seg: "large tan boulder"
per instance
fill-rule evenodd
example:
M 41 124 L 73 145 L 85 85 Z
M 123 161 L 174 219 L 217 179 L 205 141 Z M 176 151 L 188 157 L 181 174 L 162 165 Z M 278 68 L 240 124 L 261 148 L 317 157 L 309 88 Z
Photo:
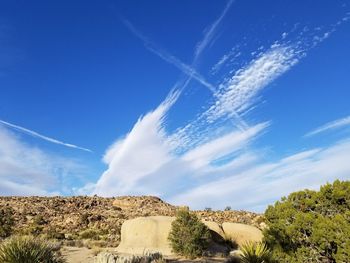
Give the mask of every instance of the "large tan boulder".
M 229 238 L 236 242 L 239 246 L 241 246 L 247 242 L 261 242 L 263 237 L 262 231 L 257 228 L 253 226 L 243 224 L 239 223 L 228 223 L 226 222 L 222 224 L 222 228 L 224 232 L 226 238 Z
M 218 223 L 211 221 L 202 220 L 202 221 L 211 231 L 216 233 L 217 234 L 222 237 L 224 237 L 224 233 L 222 228 Z
M 143 254 L 147 252 L 159 252 L 164 255 L 171 255 L 173 254 L 168 240 L 168 236 L 171 229 L 171 223 L 174 221 L 175 217 L 161 216 L 151 216 L 149 217 L 141 217 L 125 221 L 122 226 L 121 231 L 121 242 L 117 249 L 118 252 L 123 253 L 139 254 Z

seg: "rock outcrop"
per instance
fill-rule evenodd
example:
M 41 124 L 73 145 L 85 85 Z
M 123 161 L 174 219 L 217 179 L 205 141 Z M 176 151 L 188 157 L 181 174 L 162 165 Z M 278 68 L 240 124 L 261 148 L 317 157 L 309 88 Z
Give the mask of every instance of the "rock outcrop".
M 121 235 L 121 242 L 117 249 L 118 253 L 137 254 L 143 254 L 146 252 L 159 252 L 164 255 L 172 255 L 171 247 L 168 238 L 171 229 L 171 225 L 175 218 L 176 217 L 162 216 L 152 216 L 150 217 L 141 217 L 125 221 L 122 226 Z M 229 238 L 240 246 L 247 242 L 260 242 L 262 239 L 262 235 L 261 230 L 253 226 L 236 223 L 228 223 L 226 222 L 221 225 L 215 222 L 203 220 L 203 223 L 211 230 L 213 239 L 209 250 L 214 253 L 217 252 L 222 252 L 226 249 L 221 245 Z
M 121 233 L 121 242 L 117 249 L 118 252 L 123 253 L 138 254 L 142 254 L 146 252 L 159 252 L 164 255 L 172 255 L 170 244 L 168 240 L 168 236 L 171 229 L 171 224 L 175 218 L 166 216 L 152 216 L 150 217 L 141 217 L 130 220 L 125 221 L 122 226 Z
M 119 244 L 121 227 L 124 221 L 138 217 L 153 216 L 175 216 L 178 207 L 168 204 L 157 197 L 149 196 L 125 196 L 110 198 L 104 198 L 96 196 L 89 197 L 85 196 L 65 197 L 37 197 L 0 197 L 0 209 L 4 207 L 9 207 L 13 209 L 15 225 L 14 228 L 18 234 L 31 232 L 48 234 L 49 236 L 70 239 L 80 238 L 85 230 L 89 230 L 93 229 L 95 233 L 94 239 L 102 239 L 107 241 L 109 246 L 115 246 Z M 224 222 L 231 222 L 242 223 L 262 228 L 264 224 L 262 215 L 250 212 L 242 211 L 193 211 L 203 220 L 216 222 L 221 225 Z
M 222 228 L 224 232 L 226 238 L 228 238 L 232 240 L 237 243 L 238 246 L 242 246 L 244 244 L 248 242 L 258 242 L 262 241 L 263 236 L 261 230 L 253 226 L 237 223 L 230 223 L 226 222 L 222 224 Z

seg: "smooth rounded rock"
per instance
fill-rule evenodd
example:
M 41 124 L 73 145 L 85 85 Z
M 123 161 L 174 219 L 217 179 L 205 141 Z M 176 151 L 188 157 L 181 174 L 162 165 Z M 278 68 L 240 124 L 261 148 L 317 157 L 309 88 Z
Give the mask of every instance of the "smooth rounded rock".
M 253 226 L 243 224 L 239 223 L 228 223 L 226 222 L 222 224 L 222 227 L 226 238 L 229 238 L 237 243 L 238 246 L 241 246 L 248 242 L 261 242 L 263 237 L 262 231 L 257 228 Z
M 121 242 L 117 249 L 117 251 L 121 253 L 140 254 L 144 254 L 148 252 L 159 252 L 164 255 L 173 255 L 168 238 L 171 229 L 171 225 L 175 218 L 176 217 L 160 216 L 151 216 L 149 217 L 141 217 L 125 221 L 122 226 L 121 231 Z
M 217 234 L 222 237 L 224 237 L 224 233 L 222 228 L 218 223 L 211 221 L 202 220 L 202 221 L 209 229 Z

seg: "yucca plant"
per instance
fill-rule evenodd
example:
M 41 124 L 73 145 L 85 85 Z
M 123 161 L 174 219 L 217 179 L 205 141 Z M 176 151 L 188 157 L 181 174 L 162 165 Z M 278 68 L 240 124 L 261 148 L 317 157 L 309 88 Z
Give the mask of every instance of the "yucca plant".
M 271 259 L 271 255 L 270 251 L 265 243 L 259 242 L 248 242 L 241 247 L 242 254 L 241 255 L 241 262 L 244 263 L 268 263 L 272 261 Z
M 61 263 L 65 262 L 59 253 L 59 247 L 52 243 L 46 241 L 42 239 L 36 238 L 29 236 L 15 236 L 3 242 L 0 247 L 0 262 L 3 263 Z

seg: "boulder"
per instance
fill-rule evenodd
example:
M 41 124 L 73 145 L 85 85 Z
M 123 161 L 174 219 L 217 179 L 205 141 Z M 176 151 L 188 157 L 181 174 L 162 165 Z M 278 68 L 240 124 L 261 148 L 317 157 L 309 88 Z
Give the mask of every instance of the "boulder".
M 148 217 L 141 217 L 125 221 L 122 226 L 121 231 L 121 242 L 117 249 L 118 253 L 143 254 L 149 252 L 159 252 L 164 255 L 171 255 L 173 254 L 168 240 L 168 236 L 171 229 L 171 224 L 175 218 L 166 216 L 152 216 Z
M 218 235 L 222 237 L 224 237 L 224 233 L 222 227 L 217 223 L 212 221 L 208 221 L 202 220 L 202 221 L 209 229 L 210 230 L 213 232 L 214 232 Z
M 130 202 L 123 200 L 117 199 L 113 201 L 112 206 L 118 208 L 122 209 L 123 210 L 127 210 L 133 208 L 135 205 Z
M 226 222 L 222 224 L 222 228 L 226 237 L 236 242 L 238 246 L 241 246 L 247 242 L 261 242 L 263 237 L 262 231 L 257 228 L 253 226 L 248 225 L 239 223 L 228 223 Z

